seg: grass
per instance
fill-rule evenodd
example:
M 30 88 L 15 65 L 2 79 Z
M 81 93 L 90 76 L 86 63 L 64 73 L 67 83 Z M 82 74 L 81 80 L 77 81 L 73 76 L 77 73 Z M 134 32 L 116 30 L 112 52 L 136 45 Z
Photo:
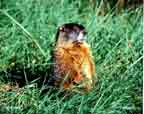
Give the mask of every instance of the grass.
M 0 9 L 1 7 L 0 14 L 0 113 L 5 114 L 71 114 L 142 114 L 142 58 L 143 60 L 142 39 L 143 34 L 142 27 L 142 7 L 130 11 L 128 10 L 123 11 L 121 14 L 117 15 L 110 13 L 104 16 L 98 16 L 96 11 L 91 8 L 90 4 L 82 8 L 82 2 L 78 1 L 60 0 L 51 0 L 47 1 L 41 0 L 5 0 L 1 2 Z M 13 74 L 17 74 L 29 77 L 33 76 L 40 77 L 51 76 L 49 69 L 52 63 L 51 58 L 51 52 L 55 40 L 55 36 L 58 26 L 68 22 L 75 22 L 83 24 L 86 28 L 88 32 L 88 37 L 87 41 L 91 46 L 94 58 L 98 80 L 93 90 L 87 94 L 83 95 L 77 93 L 73 93 L 69 96 L 60 93 L 58 89 L 52 88 L 41 96 L 41 88 L 37 87 L 37 83 L 33 82 L 29 82 L 23 87 L 19 88 L 15 87 L 10 91 L 3 90 L 3 85 L 11 82 L 7 77 L 13 70 Z

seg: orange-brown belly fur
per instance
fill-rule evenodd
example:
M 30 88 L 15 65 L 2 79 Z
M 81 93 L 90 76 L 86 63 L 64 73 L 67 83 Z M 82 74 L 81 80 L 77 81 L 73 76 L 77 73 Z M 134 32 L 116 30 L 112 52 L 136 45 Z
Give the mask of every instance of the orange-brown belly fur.
M 78 84 L 82 82 L 83 80 L 83 87 L 87 89 L 90 89 L 92 85 L 92 77 L 94 74 L 94 68 L 93 59 L 92 61 L 91 53 L 88 46 L 84 44 L 74 44 L 74 45 L 67 47 L 57 47 L 55 53 L 55 64 L 58 66 L 56 67 L 58 72 L 57 72 L 61 79 L 62 80 L 58 82 L 61 83 L 63 83 L 64 88 L 68 89 L 72 88 L 74 84 Z

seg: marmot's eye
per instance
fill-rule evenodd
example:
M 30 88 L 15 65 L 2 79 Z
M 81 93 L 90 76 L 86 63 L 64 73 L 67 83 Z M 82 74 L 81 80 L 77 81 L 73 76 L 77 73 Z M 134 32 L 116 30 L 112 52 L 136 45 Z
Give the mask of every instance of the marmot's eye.
M 60 30 L 62 32 L 66 31 L 65 30 L 64 27 L 60 27 L 59 31 Z

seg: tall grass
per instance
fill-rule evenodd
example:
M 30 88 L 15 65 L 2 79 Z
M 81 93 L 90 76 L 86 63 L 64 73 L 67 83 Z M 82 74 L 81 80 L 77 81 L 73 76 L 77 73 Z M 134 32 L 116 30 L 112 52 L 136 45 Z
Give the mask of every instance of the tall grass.
M 5 114 L 35 114 L 33 113 L 42 114 L 114 114 L 138 114 L 142 113 L 142 61 L 143 57 L 142 42 L 143 31 L 142 30 L 142 7 L 131 11 L 127 10 L 118 15 L 113 14 L 112 12 L 108 12 L 105 16 L 98 16 L 98 7 L 95 11 L 89 4 L 84 6 L 82 1 L 56 0 L 5 0 L 1 2 L 0 17 L 0 113 Z M 51 88 L 45 93 L 41 95 L 42 88 L 37 87 L 37 83 L 33 82 L 29 82 L 24 86 L 20 88 L 15 87 L 10 91 L 6 91 L 2 88 L 4 84 L 10 83 L 6 76 L 13 75 L 32 77 L 32 76 L 39 77 L 51 76 L 51 71 L 49 70 L 52 63 L 51 58 L 51 53 L 55 40 L 55 36 L 58 26 L 68 22 L 75 22 L 83 24 L 86 28 L 88 32 L 88 36 L 87 41 L 91 46 L 94 58 L 98 80 L 93 89 L 87 94 L 83 95 L 76 93 L 72 93 L 69 95 L 60 93 L 59 89 Z

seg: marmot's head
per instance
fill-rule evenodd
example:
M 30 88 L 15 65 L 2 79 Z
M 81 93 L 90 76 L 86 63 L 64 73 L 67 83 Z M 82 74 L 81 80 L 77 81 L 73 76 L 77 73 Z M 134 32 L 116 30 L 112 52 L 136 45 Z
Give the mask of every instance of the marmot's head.
M 73 23 L 69 23 L 65 24 L 58 28 L 57 36 L 56 37 L 56 41 L 65 42 L 83 42 L 85 40 L 86 36 L 86 32 L 85 27 L 79 24 Z

